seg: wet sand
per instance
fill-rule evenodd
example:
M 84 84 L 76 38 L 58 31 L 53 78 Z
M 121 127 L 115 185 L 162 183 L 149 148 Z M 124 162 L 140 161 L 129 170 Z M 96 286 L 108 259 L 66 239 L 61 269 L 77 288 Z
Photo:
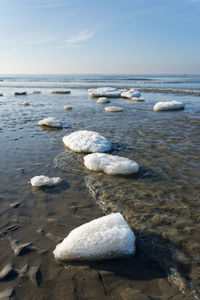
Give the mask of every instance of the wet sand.
M 12 264 L 14 272 L 5 279 L 0 281 L 0 293 L 10 288 L 10 299 L 125 299 L 196 299 L 177 281 L 178 275 L 171 273 L 170 279 L 166 261 L 162 258 L 171 242 L 177 251 L 185 243 L 180 232 L 184 231 L 184 238 L 191 238 L 189 246 L 198 241 L 198 232 L 194 220 L 198 212 L 195 202 L 197 195 L 197 186 L 198 178 L 196 170 L 196 152 L 187 150 L 188 160 L 194 167 L 190 182 L 190 165 L 180 164 L 182 156 L 178 143 L 171 143 L 170 138 L 181 134 L 181 124 L 177 132 L 167 140 L 165 128 L 169 122 L 166 114 L 160 118 L 143 105 L 134 105 L 128 101 L 115 100 L 115 104 L 125 105 L 125 113 L 119 120 L 119 115 L 107 116 L 93 100 L 88 99 L 85 92 L 76 92 L 68 99 L 61 95 L 48 95 L 32 95 L 28 95 L 29 107 L 22 106 L 25 99 L 22 95 L 19 101 L 11 97 L 4 102 L 1 110 L 2 130 L 0 134 L 1 151 L 0 155 L 0 230 L 1 234 L 0 239 L 0 271 L 8 264 Z M 137 236 L 137 254 L 131 258 L 104 262 L 79 264 L 56 263 L 52 253 L 57 243 L 65 237 L 72 229 L 111 211 L 121 211 Z M 113 154 L 125 155 L 139 162 L 142 167 L 139 177 L 110 177 L 104 174 L 90 172 L 84 169 L 82 162 L 82 155 L 77 155 L 64 148 L 61 140 L 64 135 L 81 128 L 97 130 L 113 142 L 114 146 Z M 43 189 L 33 189 L 29 182 L 32 177 L 41 174 L 60 177 L 64 180 L 58 187 Z M 38 126 L 37 121 L 52 114 L 53 110 L 54 116 L 69 124 L 61 130 L 47 130 Z M 194 145 L 197 137 L 196 133 L 197 120 L 192 118 L 193 130 L 189 139 L 187 129 L 180 139 L 184 141 L 181 147 L 190 146 L 189 140 Z M 199 260 L 196 252 L 196 266 L 187 274 L 187 268 L 181 270 L 181 275 L 186 275 L 190 280 L 198 281 L 197 269 Z M 23 252 L 16 256 L 11 246 L 13 240 L 23 243 L 31 243 Z M 167 131 L 173 130 L 173 125 L 185 117 L 184 112 L 176 114 Z M 140 111 L 135 124 L 140 125 L 135 136 L 132 116 Z M 169 184 L 175 176 L 179 179 L 179 188 L 175 190 L 173 184 Z M 176 149 L 169 163 L 165 156 L 169 154 L 173 144 Z M 67 112 L 63 109 L 65 103 L 73 106 L 73 111 Z M 160 134 L 154 134 L 160 124 L 164 124 Z M 161 232 L 163 243 L 154 244 L 157 234 L 161 242 Z M 174 231 L 171 225 L 175 223 L 179 231 Z M 20 202 L 16 207 L 10 207 L 10 204 Z M 159 151 L 159 164 L 155 162 Z M 162 142 L 159 149 L 153 146 Z M 184 181 L 187 189 L 182 191 Z M 175 165 L 178 172 L 172 172 Z M 182 244 L 176 237 L 182 237 Z M 14 224 L 19 227 L 12 231 Z M 198 250 L 198 246 L 190 253 Z M 183 255 L 183 251 L 175 253 Z M 180 171 L 183 177 L 177 175 Z M 185 248 L 188 252 L 188 243 Z M 165 201 L 170 198 L 170 203 Z M 150 120 L 154 115 L 154 121 Z M 183 223 L 179 224 L 182 218 Z

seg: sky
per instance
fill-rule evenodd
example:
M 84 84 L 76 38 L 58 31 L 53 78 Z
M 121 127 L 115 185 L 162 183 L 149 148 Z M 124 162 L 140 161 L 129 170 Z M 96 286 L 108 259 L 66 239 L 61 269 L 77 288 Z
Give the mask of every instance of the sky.
M 193 74 L 200 73 L 200 0 L 0 0 L 0 74 L 77 74 L 81 73 L 110 74 L 122 73 L 127 74 L 142 74 L 165 73 L 178 74 L 187 73 Z

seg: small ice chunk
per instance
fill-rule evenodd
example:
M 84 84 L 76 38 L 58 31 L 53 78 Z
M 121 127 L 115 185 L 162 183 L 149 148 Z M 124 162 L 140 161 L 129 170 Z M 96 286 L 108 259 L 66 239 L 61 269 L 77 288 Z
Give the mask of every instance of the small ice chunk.
M 76 152 L 83 152 L 87 153 L 94 152 L 105 152 L 111 150 L 111 143 L 104 137 L 98 133 L 96 132 L 84 130 L 82 131 L 78 131 L 71 134 L 63 137 L 63 141 L 66 147 L 67 147 Z
M 100 87 L 102 88 L 90 89 L 89 88 L 88 93 L 91 98 L 98 97 L 105 97 L 116 98 L 120 98 L 121 96 L 121 92 L 123 91 L 119 90 L 115 89 L 117 88 L 105 87 Z
M 53 127 L 58 128 L 62 128 L 62 122 L 59 121 L 52 117 L 48 117 L 48 118 L 43 119 L 38 122 L 38 125 L 42 126 Z
M 98 104 L 105 104 L 111 102 L 105 97 L 100 97 L 97 101 Z
M 68 110 L 72 110 L 72 106 L 68 105 L 67 105 L 63 107 L 65 108 L 63 109 Z
M 67 237 L 59 244 L 58 244 L 53 252 L 56 259 L 65 260 L 88 260 L 111 259 L 125 256 L 134 254 L 135 250 L 135 236 L 131 229 L 123 217 L 120 213 L 112 213 L 112 214 L 96 219 L 77 228 L 71 231 Z
M 55 186 L 61 183 L 62 181 L 63 180 L 59 177 L 57 177 L 49 178 L 48 176 L 40 175 L 41 176 L 36 176 L 31 179 L 31 185 L 35 187 L 48 186 Z
M 126 175 L 136 173 L 139 171 L 139 165 L 134 161 L 124 157 L 110 155 L 110 154 L 97 153 L 93 153 L 93 154 L 86 155 L 84 158 L 84 163 L 86 167 L 90 170 L 97 171 L 102 171 L 108 174 L 109 175 L 114 175 L 121 174 Z
M 122 107 L 114 106 L 108 106 L 110 107 L 105 107 L 105 111 L 108 112 L 122 112 L 123 110 L 123 108 Z
M 130 99 L 136 97 L 140 97 L 141 95 L 141 93 L 137 90 L 133 88 L 134 89 L 131 89 L 127 91 L 121 93 L 121 97 L 123 98 L 127 98 Z
M 129 99 L 132 99 L 130 100 L 139 101 L 145 101 L 145 99 L 141 97 L 133 97 Z
M 157 102 L 154 106 L 154 111 L 162 111 L 175 110 L 184 109 L 184 105 L 185 106 L 183 102 L 173 101 L 169 101 L 167 102 Z

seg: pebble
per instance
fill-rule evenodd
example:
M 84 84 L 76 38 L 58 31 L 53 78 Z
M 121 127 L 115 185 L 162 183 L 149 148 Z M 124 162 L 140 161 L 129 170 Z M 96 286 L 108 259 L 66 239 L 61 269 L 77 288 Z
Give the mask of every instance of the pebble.
M 65 90 L 53 90 L 49 93 L 56 94 L 69 94 L 72 93 L 68 90 L 64 91 Z
M 15 202 L 17 203 L 11 203 L 10 206 L 12 208 L 17 208 L 20 204 L 20 202 Z
M 25 105 L 23 106 L 30 106 L 30 104 L 31 103 L 27 102 L 22 103 Z
M 68 105 L 67 105 L 63 107 L 65 108 L 63 109 L 68 110 L 72 110 L 72 106 Z

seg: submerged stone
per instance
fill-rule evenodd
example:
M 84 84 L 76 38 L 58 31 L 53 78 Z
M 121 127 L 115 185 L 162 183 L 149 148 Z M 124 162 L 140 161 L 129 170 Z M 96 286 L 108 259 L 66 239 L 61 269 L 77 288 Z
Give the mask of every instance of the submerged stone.
M 123 107 L 113 106 L 108 106 L 110 107 L 105 107 L 105 111 L 108 112 L 122 112 L 123 111 Z
M 96 132 L 84 130 L 82 131 L 78 131 L 71 134 L 67 136 L 63 137 L 63 141 L 66 147 L 67 147 L 76 152 L 84 152 L 88 153 L 93 152 L 105 152 L 110 150 L 111 148 L 111 143 L 104 137 L 98 133 Z
M 159 102 L 155 104 L 153 109 L 155 110 L 153 111 L 160 111 L 177 110 L 184 109 L 184 105 L 185 106 L 183 102 L 173 101 L 168 101 L 166 102 Z
M 38 125 L 43 126 L 58 128 L 62 128 L 62 122 L 59 121 L 52 117 L 48 117 L 48 118 L 43 119 L 38 122 Z
M 27 92 L 15 92 L 14 95 L 17 96 L 23 95 L 27 95 Z
M 49 93 L 56 94 L 69 94 L 72 92 L 68 90 L 53 90 Z
M 109 175 L 115 175 L 119 174 L 126 175 L 136 173 L 139 171 L 139 166 L 136 162 L 124 157 L 110 155 L 110 154 L 97 153 L 93 153 L 93 154 L 86 155 L 84 158 L 84 163 L 86 167 L 90 170 L 97 171 L 102 171 L 108 174 Z
M 72 106 L 68 105 L 67 105 L 63 107 L 65 108 L 63 109 L 68 110 L 72 110 Z
M 63 260 L 90 260 L 111 259 L 116 258 L 134 254 L 135 250 L 135 236 L 131 229 L 123 217 L 120 213 L 112 213 L 112 214 L 96 219 L 77 228 L 71 231 L 67 237 L 61 243 L 57 245 L 53 253 L 56 259 Z
M 51 178 L 47 176 L 41 175 L 40 176 L 36 176 L 31 179 L 31 185 L 35 187 L 39 187 L 46 186 L 50 187 L 51 186 L 55 186 L 61 183 L 62 181 L 63 180 L 59 177 L 55 177 Z

